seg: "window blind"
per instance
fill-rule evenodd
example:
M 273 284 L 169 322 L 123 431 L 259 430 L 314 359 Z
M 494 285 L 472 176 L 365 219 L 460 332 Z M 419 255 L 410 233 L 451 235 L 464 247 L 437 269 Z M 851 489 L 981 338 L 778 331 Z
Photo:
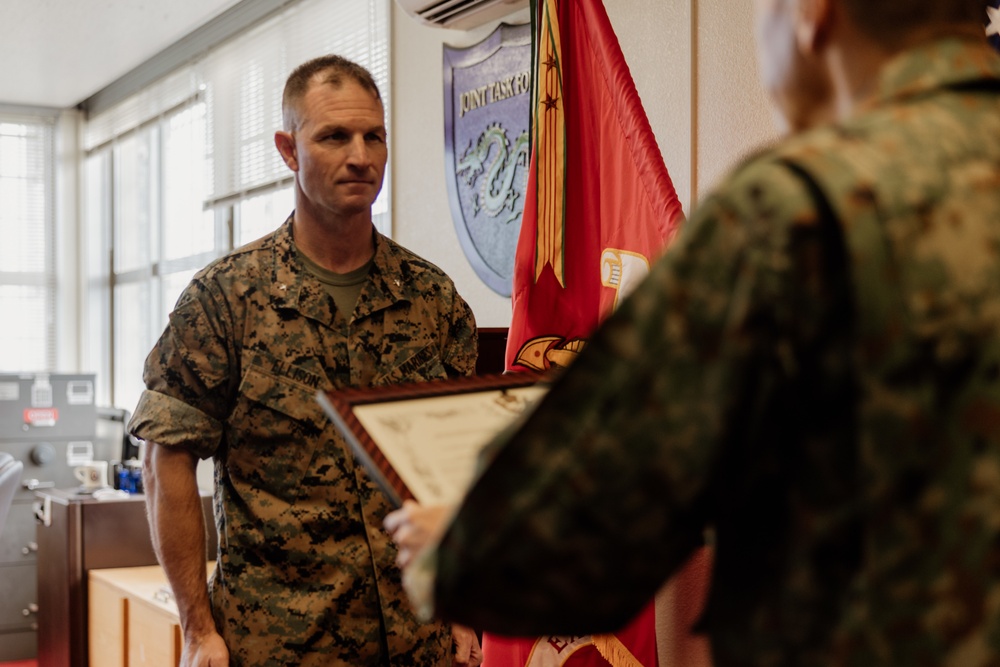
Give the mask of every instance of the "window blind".
M 56 280 L 53 208 L 53 123 L 50 119 L 0 114 L 0 202 L 0 235 L 5 240 L 0 246 L 0 307 L 7 316 L 8 325 L 0 328 L 0 371 L 53 371 L 56 361 Z
M 287 185 L 289 173 L 273 145 L 273 132 L 281 127 L 280 99 L 286 77 L 295 66 L 320 55 L 336 53 L 368 67 L 379 85 L 387 115 L 391 107 L 389 83 L 389 0 L 299 0 L 251 29 L 209 50 L 199 61 L 183 67 L 109 109 L 88 119 L 84 131 L 84 148 L 89 152 L 124 136 L 196 98 L 205 99 L 207 106 L 205 129 L 207 135 L 209 175 L 206 191 L 206 209 L 275 186 Z M 374 210 L 385 218 L 388 214 L 388 182 Z M 387 229 L 387 220 L 378 220 L 379 226 Z
M 101 113 L 88 118 L 83 130 L 83 147 L 86 152 L 92 152 L 96 149 L 185 104 L 197 96 L 201 86 L 200 77 L 195 66 L 186 66 L 171 73 L 137 93 Z

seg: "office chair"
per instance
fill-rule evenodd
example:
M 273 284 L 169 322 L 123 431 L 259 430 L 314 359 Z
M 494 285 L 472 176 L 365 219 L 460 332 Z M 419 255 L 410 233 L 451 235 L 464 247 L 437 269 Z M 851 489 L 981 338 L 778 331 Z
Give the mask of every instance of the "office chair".
M 20 482 L 23 469 L 23 463 L 7 453 L 0 452 L 0 535 L 2 535 L 4 525 Z

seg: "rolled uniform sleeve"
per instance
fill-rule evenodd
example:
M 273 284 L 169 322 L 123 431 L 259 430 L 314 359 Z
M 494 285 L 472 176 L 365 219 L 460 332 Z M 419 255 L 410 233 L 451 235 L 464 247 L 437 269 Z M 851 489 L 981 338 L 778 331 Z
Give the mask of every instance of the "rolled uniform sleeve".
M 216 307 L 210 289 L 196 277 L 181 296 L 162 335 L 146 359 L 143 376 L 147 388 L 142 394 L 128 427 L 133 436 L 167 446 L 182 446 L 203 459 L 213 456 L 222 440 L 223 422 L 230 409 L 231 372 L 235 357 L 223 338 L 226 322 Z
M 500 436 L 492 463 L 477 480 L 436 551 L 435 614 L 497 633 L 520 635 L 610 632 L 622 626 L 702 541 L 715 509 L 709 488 L 716 483 L 723 450 L 753 427 L 754 415 L 744 410 L 777 383 L 774 352 L 783 348 L 783 326 L 795 320 L 808 329 L 821 301 L 805 294 L 813 284 L 793 258 L 815 235 L 796 232 L 816 227 L 809 199 L 800 183 L 783 168 L 770 166 L 750 170 L 703 204 L 667 254 L 621 308 L 609 318 L 517 431 Z
M 222 424 L 218 421 L 178 399 L 149 389 L 143 391 L 133 417 L 129 425 L 130 432 L 137 437 L 166 446 L 184 446 L 203 460 L 212 456 L 222 435 Z

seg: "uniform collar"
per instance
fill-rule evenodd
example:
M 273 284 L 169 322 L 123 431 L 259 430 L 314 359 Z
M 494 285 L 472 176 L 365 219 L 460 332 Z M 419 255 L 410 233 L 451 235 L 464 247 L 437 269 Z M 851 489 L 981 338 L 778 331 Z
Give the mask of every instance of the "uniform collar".
M 403 265 L 392 241 L 376 231 L 375 236 L 375 256 L 368 280 L 363 287 L 355 313 L 359 318 L 389 307 L 397 302 L 410 300 L 407 294 L 409 282 L 409 276 Z
M 880 73 L 878 91 L 871 106 L 877 106 L 921 95 L 940 88 L 984 80 L 1000 80 L 1000 58 L 985 40 L 948 38 L 929 43 L 903 52 L 889 61 Z
M 274 263 L 273 278 L 270 290 L 272 301 L 276 307 L 296 310 L 307 316 L 332 325 L 335 311 L 334 303 L 321 284 L 307 270 L 298 259 L 293 237 L 293 213 L 273 235 Z M 388 307 L 401 300 L 406 300 L 406 276 L 398 257 L 393 251 L 393 243 L 375 230 L 374 234 L 375 250 L 374 261 L 367 281 L 362 288 L 355 314 L 359 318 Z

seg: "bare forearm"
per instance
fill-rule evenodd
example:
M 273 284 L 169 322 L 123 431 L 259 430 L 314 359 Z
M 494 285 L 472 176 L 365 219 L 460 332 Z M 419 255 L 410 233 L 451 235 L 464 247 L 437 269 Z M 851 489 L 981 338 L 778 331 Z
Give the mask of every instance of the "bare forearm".
M 197 462 L 194 456 L 185 450 L 147 443 L 144 479 L 148 515 L 155 552 L 166 573 L 179 609 L 182 627 L 186 637 L 201 636 L 215 632 L 207 591 L 205 524 L 195 471 Z

